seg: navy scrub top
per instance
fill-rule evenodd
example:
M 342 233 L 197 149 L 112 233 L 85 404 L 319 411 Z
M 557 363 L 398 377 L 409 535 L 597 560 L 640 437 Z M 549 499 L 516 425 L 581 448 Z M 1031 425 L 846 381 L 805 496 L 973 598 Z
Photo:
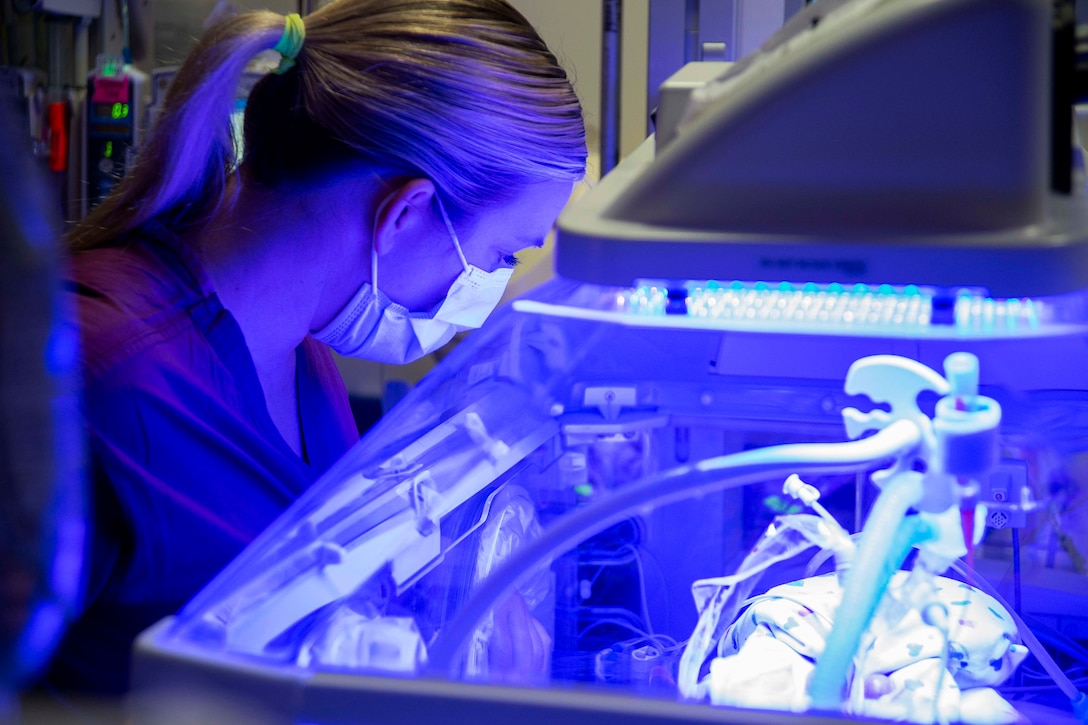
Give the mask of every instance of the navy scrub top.
M 90 528 L 89 571 L 85 610 L 64 639 L 46 680 L 62 689 L 117 693 L 127 689 L 131 648 L 135 635 L 163 617 L 175 613 L 359 439 L 344 385 L 328 348 L 308 336 L 297 349 L 297 392 L 305 460 L 299 458 L 283 439 L 267 412 L 263 391 L 239 326 L 214 293 L 198 260 L 174 234 L 155 225 L 126 240 L 126 244 L 73 255 L 67 288 L 80 330 L 83 377 L 83 407 L 88 440 L 94 511 Z

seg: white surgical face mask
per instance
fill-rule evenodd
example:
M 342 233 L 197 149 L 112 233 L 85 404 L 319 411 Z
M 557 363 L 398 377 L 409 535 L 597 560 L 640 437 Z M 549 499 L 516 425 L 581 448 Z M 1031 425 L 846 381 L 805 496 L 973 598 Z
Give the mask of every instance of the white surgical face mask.
M 457 332 L 480 327 L 500 301 L 513 271 L 510 267 L 488 272 L 467 263 L 456 233 L 440 199 L 436 196 L 438 206 L 463 267 L 462 271 L 452 284 L 444 299 L 430 312 L 411 313 L 403 306 L 393 302 L 378 289 L 377 253 L 372 249 L 372 282 L 364 284 L 343 309 L 322 329 L 312 333 L 316 339 L 329 345 L 341 355 L 394 364 L 411 362 L 445 345 Z

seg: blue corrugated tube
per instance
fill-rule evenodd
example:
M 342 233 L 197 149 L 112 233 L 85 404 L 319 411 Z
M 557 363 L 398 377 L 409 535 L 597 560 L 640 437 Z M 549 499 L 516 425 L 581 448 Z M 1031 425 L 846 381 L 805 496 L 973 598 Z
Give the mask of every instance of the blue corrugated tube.
M 810 704 L 814 710 L 837 711 L 841 709 L 847 677 L 863 635 L 868 628 L 890 581 L 914 546 L 932 536 L 931 528 L 917 517 L 905 515 L 921 498 L 923 489 L 920 474 L 914 472 L 893 476 L 874 504 L 857 547 L 852 568 L 847 573 L 841 601 L 835 615 L 835 621 L 822 654 L 818 660 L 809 685 Z

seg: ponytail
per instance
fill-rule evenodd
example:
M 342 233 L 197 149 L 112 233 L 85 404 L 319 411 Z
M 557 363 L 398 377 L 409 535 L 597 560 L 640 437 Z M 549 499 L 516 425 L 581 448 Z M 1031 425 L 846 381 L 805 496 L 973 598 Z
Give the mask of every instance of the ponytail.
M 287 73 L 266 75 L 250 92 L 245 117 L 245 150 L 238 184 L 279 190 L 344 170 L 364 168 L 379 174 L 430 178 L 442 192 L 453 217 L 489 210 L 529 183 L 552 180 L 577 181 L 583 176 L 587 156 L 582 108 L 566 73 L 530 23 L 505 0 L 335 0 L 305 18 L 305 42 L 294 66 Z M 230 126 L 237 85 L 247 64 L 258 52 L 276 47 L 284 33 L 285 17 L 271 12 L 251 12 L 224 21 L 211 28 L 181 68 L 169 92 L 162 115 L 127 179 L 68 238 L 73 251 L 115 244 L 122 236 L 154 218 L 178 228 L 194 228 L 206 223 L 233 198 L 235 154 Z

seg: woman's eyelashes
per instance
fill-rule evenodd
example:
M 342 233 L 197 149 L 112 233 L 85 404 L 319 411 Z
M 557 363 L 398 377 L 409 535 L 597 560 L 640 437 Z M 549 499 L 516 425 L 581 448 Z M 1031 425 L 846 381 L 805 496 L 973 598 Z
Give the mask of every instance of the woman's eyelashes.
M 518 266 L 522 261 L 515 255 L 512 254 L 508 255 L 502 255 L 502 262 L 507 266 L 512 268 Z

